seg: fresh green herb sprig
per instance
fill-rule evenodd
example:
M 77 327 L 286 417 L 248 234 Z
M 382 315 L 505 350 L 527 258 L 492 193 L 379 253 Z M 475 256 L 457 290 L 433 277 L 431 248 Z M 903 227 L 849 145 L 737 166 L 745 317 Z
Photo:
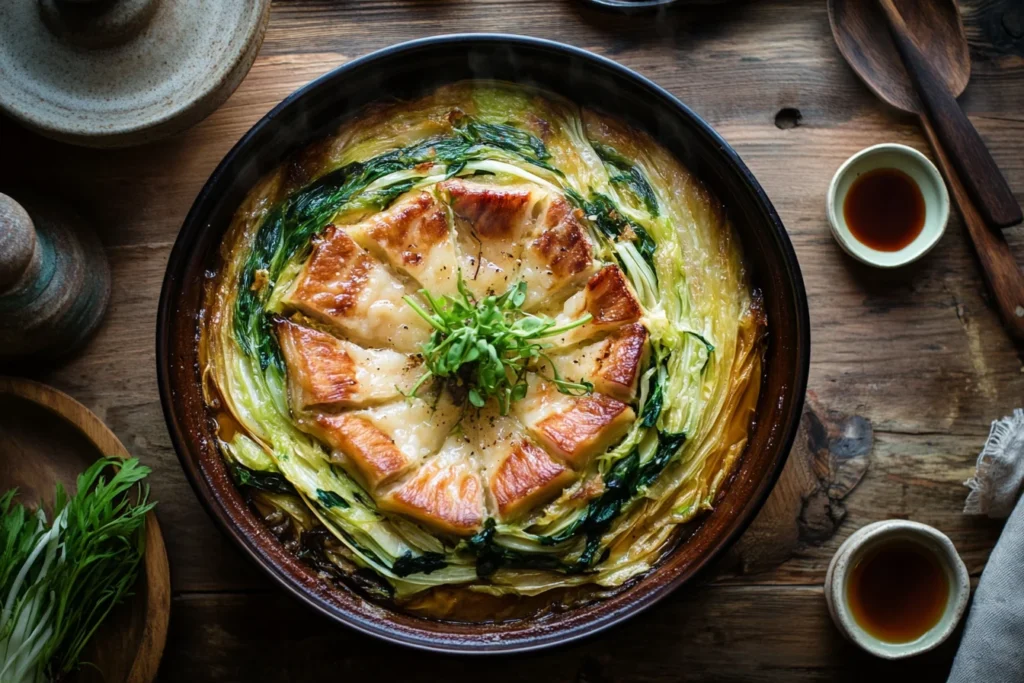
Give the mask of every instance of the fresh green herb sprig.
M 130 594 L 144 551 L 144 518 L 155 504 L 148 502 L 148 487 L 141 483 L 150 470 L 135 459 L 102 458 L 77 478 L 77 493 L 69 498 L 59 483 L 56 489 L 53 524 L 48 525 L 42 509 L 29 513 L 23 505 L 15 503 L 16 489 L 0 496 L 0 662 L 0 681 L 7 683 L 42 683 L 58 679 L 78 667 L 81 651 L 113 607 Z
M 408 394 L 415 397 L 422 384 L 432 377 L 461 381 L 466 388 L 468 402 L 479 409 L 492 397 L 498 401 L 501 414 L 508 414 L 511 403 L 525 397 L 528 387 L 526 377 L 527 370 L 543 358 L 552 369 L 553 377 L 546 377 L 561 393 L 581 395 L 593 392 L 593 384 L 581 378 L 577 383 L 562 378 L 545 352 L 546 345 L 536 341 L 569 331 L 590 321 L 589 313 L 560 327 L 552 319 L 526 313 L 521 308 L 526 296 L 526 282 L 519 281 L 500 296 L 490 295 L 477 302 L 459 274 L 457 296 L 434 296 L 425 289 L 419 291 L 431 310 L 426 309 L 412 297 L 405 297 L 405 302 L 433 327 L 431 337 L 423 346 L 426 370 Z

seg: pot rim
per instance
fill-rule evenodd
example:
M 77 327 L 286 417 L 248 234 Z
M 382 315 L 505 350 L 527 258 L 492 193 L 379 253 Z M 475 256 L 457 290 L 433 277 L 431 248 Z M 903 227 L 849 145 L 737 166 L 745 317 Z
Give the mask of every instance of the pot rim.
M 452 654 L 505 654 L 540 650 L 577 641 L 605 630 L 648 609 L 682 585 L 699 578 L 708 566 L 745 531 L 765 502 L 782 470 L 800 424 L 810 364 L 810 319 L 805 288 L 796 255 L 781 220 L 760 184 L 737 154 L 715 130 L 675 96 L 645 77 L 607 58 L 573 46 L 535 37 L 493 33 L 458 33 L 418 39 L 383 48 L 343 64 L 296 90 L 253 125 L 222 159 L 198 195 L 186 217 L 170 255 L 159 301 L 156 352 L 160 399 L 175 452 L 198 499 L 216 523 L 254 563 L 286 591 L 316 611 L 359 632 L 419 650 Z M 654 583 L 625 603 L 598 615 L 592 620 L 559 628 L 543 628 L 537 633 L 472 637 L 448 637 L 417 628 L 414 636 L 387 621 L 385 626 L 374 625 L 369 618 L 315 596 L 226 518 L 226 506 L 193 461 L 174 402 L 170 363 L 171 345 L 169 331 L 182 276 L 192 251 L 194 238 L 211 227 L 203 218 L 213 203 L 212 195 L 227 171 L 238 159 L 249 155 L 248 147 L 253 138 L 287 108 L 309 95 L 384 57 L 407 54 L 426 48 L 455 45 L 462 47 L 506 47 L 545 51 L 572 57 L 610 72 L 612 76 L 643 88 L 680 118 L 686 119 L 694 135 L 703 136 L 745 184 L 769 224 L 783 269 L 792 285 L 786 295 L 795 314 L 792 345 L 796 347 L 796 373 L 787 389 L 792 408 L 787 419 L 773 426 L 772 444 L 776 451 L 773 464 L 744 503 L 731 530 L 716 537 L 698 560 L 666 582 Z M 683 544 L 679 545 L 638 581 L 643 584 L 665 568 L 665 563 Z M 635 589 L 636 585 L 626 584 L 623 593 Z M 586 605 L 568 611 L 587 609 Z

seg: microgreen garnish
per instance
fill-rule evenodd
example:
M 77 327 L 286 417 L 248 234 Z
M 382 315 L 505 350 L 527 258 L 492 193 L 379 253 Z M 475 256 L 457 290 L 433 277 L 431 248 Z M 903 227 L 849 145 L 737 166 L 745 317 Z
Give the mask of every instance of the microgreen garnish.
M 434 296 L 425 288 L 419 292 L 430 308 L 425 308 L 414 298 L 407 296 L 403 300 L 433 327 L 431 337 L 423 346 L 426 370 L 409 392 L 413 397 L 427 380 L 434 377 L 455 381 L 456 386 L 464 388 L 468 402 L 479 409 L 491 398 L 497 399 L 501 414 L 508 414 L 511 403 L 525 397 L 528 386 L 525 374 L 543 359 L 552 370 L 552 376 L 544 378 L 554 384 L 560 392 L 572 395 L 583 395 L 593 391 L 593 385 L 582 378 L 577 383 L 562 378 L 544 351 L 549 346 L 535 340 L 552 337 L 588 323 L 592 317 L 589 313 L 560 327 L 553 319 L 524 312 L 521 307 L 526 297 L 526 283 L 521 281 L 511 286 L 504 294 L 487 296 L 478 301 L 467 288 L 460 274 L 458 281 L 459 296 Z

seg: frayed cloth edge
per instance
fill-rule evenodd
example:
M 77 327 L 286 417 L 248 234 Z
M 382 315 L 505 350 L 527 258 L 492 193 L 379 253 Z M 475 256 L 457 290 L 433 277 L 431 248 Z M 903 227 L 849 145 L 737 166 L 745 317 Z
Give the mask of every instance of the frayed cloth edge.
M 991 509 L 991 490 L 994 482 L 1012 473 L 1014 463 L 996 457 L 1009 447 L 1008 441 L 1018 429 L 1024 434 L 1024 409 L 1015 409 L 1011 415 L 992 422 L 989 435 L 984 446 L 977 459 L 975 476 L 963 483 L 971 489 L 965 502 L 964 513 L 974 515 L 987 514 L 991 517 L 1003 518 L 1008 516 L 1014 505 L 1015 500 Z

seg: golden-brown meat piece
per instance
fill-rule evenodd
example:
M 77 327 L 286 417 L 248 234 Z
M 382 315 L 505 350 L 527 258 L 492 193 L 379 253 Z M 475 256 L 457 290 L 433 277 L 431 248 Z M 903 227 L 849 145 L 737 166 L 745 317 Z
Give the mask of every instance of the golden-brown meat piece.
M 535 444 L 527 435 L 522 426 L 512 415 L 502 416 L 493 403 L 476 412 L 469 413 L 463 421 L 463 431 L 471 447 L 471 455 L 482 460 L 492 506 L 502 521 L 514 518 L 554 498 L 575 479 L 575 473 Z
M 377 501 L 380 508 L 387 511 L 404 514 L 436 530 L 457 535 L 470 535 L 481 527 L 484 517 L 484 490 L 475 459 L 470 455 L 470 448 L 463 435 L 450 435 L 438 454 L 429 459 L 415 472 L 379 497 Z
M 535 310 L 560 305 L 567 293 L 584 282 L 593 272 L 595 265 L 593 257 L 593 246 L 587 231 L 580 222 L 573 207 L 561 197 L 552 196 L 548 202 L 543 214 L 534 231 L 530 236 L 523 252 L 519 278 L 527 283 L 527 297 L 523 306 L 525 310 Z
M 332 459 L 340 464 L 347 471 L 371 491 L 391 481 L 412 467 L 415 460 L 397 446 L 392 438 L 364 417 L 349 413 L 335 415 L 318 414 L 310 417 L 299 417 L 298 422 L 299 427 L 312 434 L 332 448 Z
M 554 459 L 545 451 L 526 438 L 521 438 L 497 456 L 489 477 L 488 486 L 500 518 L 504 521 L 514 518 L 554 498 L 576 478 L 573 471 Z
M 554 452 L 559 454 L 577 469 L 584 467 L 591 457 L 606 450 L 626 434 L 635 417 L 634 411 L 627 405 L 613 398 L 600 394 L 576 398 L 569 410 L 551 414 L 534 425 L 535 435 Z
M 404 302 L 402 296 L 413 292 L 390 273 L 384 265 L 354 242 L 344 229 L 331 224 L 315 239 L 313 252 L 282 299 L 283 304 L 338 330 L 353 341 L 366 346 L 389 347 L 402 352 L 414 352 L 429 335 L 429 325 Z
M 360 407 L 394 399 L 410 389 L 422 371 L 420 358 L 386 349 L 366 349 L 321 331 L 285 320 L 279 320 L 274 324 L 286 366 L 291 407 L 296 412 L 325 408 Z
M 428 457 L 438 452 L 451 430 L 458 421 L 462 410 L 445 394 L 437 400 L 403 399 L 339 415 L 299 416 L 298 423 L 300 428 L 312 434 L 331 448 L 331 457 L 371 491 L 421 463 Z
M 556 346 L 565 346 L 578 343 L 600 334 L 640 320 L 643 314 L 641 305 L 625 275 L 617 265 L 607 265 L 590 277 L 585 287 L 567 300 L 562 311 L 554 318 L 559 326 L 578 319 L 588 312 L 592 317 L 591 321 L 556 337 L 546 340 Z
M 618 329 L 600 341 L 550 356 L 555 369 L 562 378 L 572 381 L 587 380 L 593 384 L 596 392 L 607 395 L 624 402 L 629 403 L 635 400 L 638 380 L 649 355 L 648 332 L 641 323 L 630 323 Z M 546 362 L 540 369 L 544 374 L 553 375 L 552 370 Z
M 501 294 L 514 284 L 517 278 L 526 235 L 530 233 L 535 222 L 533 208 L 547 196 L 536 188 L 514 185 L 502 185 L 452 179 L 439 184 L 440 191 L 447 197 L 454 215 L 463 279 L 477 298 L 490 294 Z
M 446 209 L 430 192 L 415 192 L 401 199 L 389 209 L 358 224 L 346 227 L 346 231 L 359 245 L 382 259 L 397 271 L 406 273 L 433 294 L 456 294 L 458 263 Z
M 625 324 L 639 320 L 642 315 L 642 308 L 625 275 L 617 265 L 610 265 L 603 268 L 588 280 L 585 290 L 586 310 L 593 315 L 594 324 L 605 326 Z
M 521 238 L 532 223 L 531 208 L 536 199 L 536 191 L 534 187 L 511 185 L 501 185 L 457 179 L 443 181 L 438 187 L 449 196 L 450 205 L 455 215 L 469 224 L 480 238 L 489 242 L 514 242 Z
M 576 470 L 582 470 L 593 456 L 607 449 L 624 436 L 635 418 L 635 413 L 628 405 L 612 397 L 597 393 L 581 396 L 570 396 L 559 392 L 554 384 L 534 375 L 530 379 L 526 398 L 513 404 L 513 411 L 534 439 L 550 453 L 564 460 Z

